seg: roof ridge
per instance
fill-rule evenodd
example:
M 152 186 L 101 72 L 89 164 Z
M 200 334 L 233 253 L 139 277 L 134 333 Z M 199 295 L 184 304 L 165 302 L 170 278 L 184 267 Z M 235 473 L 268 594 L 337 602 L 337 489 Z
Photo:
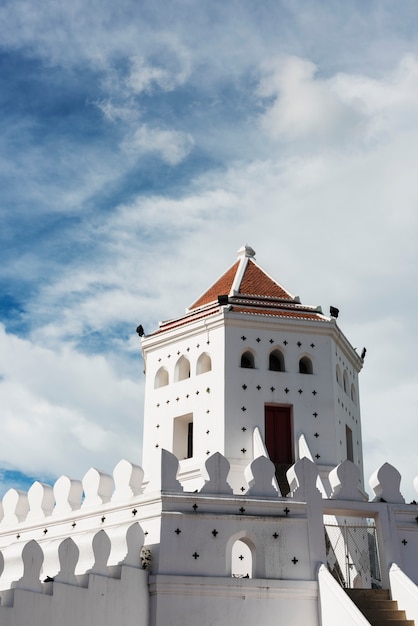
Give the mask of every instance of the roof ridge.
M 216 301 L 219 295 L 226 295 L 233 297 L 241 296 L 275 298 L 297 302 L 298 298 L 284 288 L 258 265 L 255 259 L 255 252 L 250 246 L 244 245 L 238 251 L 238 260 L 222 275 L 186 309 L 186 313 Z

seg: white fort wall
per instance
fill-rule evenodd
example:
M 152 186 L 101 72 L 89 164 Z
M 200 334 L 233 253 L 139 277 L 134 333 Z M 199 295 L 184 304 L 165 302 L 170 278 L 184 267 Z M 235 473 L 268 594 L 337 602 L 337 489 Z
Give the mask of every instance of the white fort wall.
M 418 558 L 417 505 L 405 505 L 399 490 L 399 474 L 386 464 L 374 476 L 371 482 L 377 501 L 368 502 L 359 486 L 359 471 L 348 460 L 331 472 L 332 498 L 323 499 L 315 486 L 319 471 L 307 458 L 299 461 L 288 473 L 292 494 L 286 498 L 279 497 L 272 487 L 273 466 L 266 458 L 255 459 L 248 468 L 250 489 L 242 495 L 232 494 L 227 481 L 229 472 L 228 461 L 218 453 L 207 459 L 205 486 L 197 493 L 184 492 L 177 480 L 178 462 L 170 453 L 164 451 L 160 459 L 160 491 L 146 492 L 141 469 L 125 461 L 118 464 L 113 478 L 91 469 L 83 479 L 85 500 L 75 488 L 78 482 L 58 479 L 51 508 L 50 488 L 36 483 L 28 495 L 11 491 L 3 498 L 4 516 L 0 523 L 1 585 L 0 625 L 30 624 L 34 626 L 100 623 L 104 626 L 116 623 L 159 626 L 195 623 L 197 613 L 201 624 L 226 624 L 239 617 L 241 624 L 250 626 L 256 618 L 272 626 L 280 615 L 290 624 L 320 625 L 320 606 L 327 600 L 319 596 L 317 570 L 326 560 L 323 520 L 325 515 L 373 518 L 378 529 L 382 575 L 389 586 L 389 567 L 395 562 L 413 584 L 418 581 Z

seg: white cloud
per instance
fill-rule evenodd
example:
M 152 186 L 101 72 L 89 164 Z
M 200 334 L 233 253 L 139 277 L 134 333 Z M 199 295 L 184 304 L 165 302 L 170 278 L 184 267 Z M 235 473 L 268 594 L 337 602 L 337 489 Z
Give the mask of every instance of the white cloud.
M 191 151 L 194 145 L 193 137 L 189 134 L 181 131 L 157 128 L 151 128 L 145 124 L 136 129 L 132 136 L 125 138 L 122 148 L 130 154 L 139 154 L 154 153 L 158 155 L 168 164 L 174 166 L 180 163 Z
M 120 105 L 113 103 L 111 99 L 107 98 L 107 99 L 97 101 L 94 103 L 108 121 L 115 122 L 119 121 L 128 122 L 136 122 L 140 116 L 140 110 L 136 103 L 128 100 Z
M 324 141 L 334 146 L 343 140 L 346 146 L 362 146 L 367 142 L 384 139 L 389 135 L 416 124 L 416 104 L 418 97 L 418 62 L 414 56 L 406 55 L 400 61 L 396 69 L 387 72 L 380 79 L 358 74 L 338 73 L 325 79 L 318 76 L 318 67 L 309 60 L 296 57 L 283 57 L 264 64 L 258 90 L 259 95 L 267 100 L 268 104 L 260 119 L 262 130 L 273 139 L 284 141 L 309 139 L 316 150 Z
M 131 67 L 129 75 L 126 79 L 126 83 L 130 89 L 135 93 L 147 92 L 151 90 L 153 85 L 157 85 L 165 89 L 172 85 L 170 74 L 165 68 L 148 65 L 142 57 L 135 57 L 131 59 Z
M 348 107 L 330 87 L 330 82 L 315 77 L 318 69 L 311 61 L 294 57 L 287 57 L 264 65 L 264 75 L 260 82 L 259 89 L 259 94 L 263 97 L 273 98 L 273 102 L 262 116 L 261 125 L 265 132 L 277 139 L 287 140 L 309 137 L 317 141 L 322 138 L 334 140 L 342 134 L 346 135 L 354 130 L 361 120 L 361 113 L 353 107 Z
M 141 396 L 140 382 L 118 377 L 104 357 L 83 355 L 68 347 L 64 347 L 60 352 L 49 350 L 5 332 L 4 326 L 0 325 L 0 352 L 2 356 L 0 367 L 0 410 L 2 425 L 1 461 L 6 467 L 17 468 L 28 473 L 55 476 L 65 472 L 77 477 L 92 465 L 97 465 L 109 471 L 122 456 L 130 456 L 132 460 L 139 460 L 140 442 L 138 402 Z M 137 432 L 137 440 L 132 436 Z
M 129 59 L 130 65 L 129 72 L 125 79 L 125 85 L 129 91 L 135 94 L 140 94 L 144 92 L 150 93 L 156 88 L 166 91 L 171 91 L 184 84 L 190 75 L 192 67 L 191 55 L 185 47 L 174 37 L 165 35 L 159 38 L 158 44 L 152 52 L 152 56 L 158 58 L 158 64 L 148 62 L 144 57 L 138 56 L 133 56 Z

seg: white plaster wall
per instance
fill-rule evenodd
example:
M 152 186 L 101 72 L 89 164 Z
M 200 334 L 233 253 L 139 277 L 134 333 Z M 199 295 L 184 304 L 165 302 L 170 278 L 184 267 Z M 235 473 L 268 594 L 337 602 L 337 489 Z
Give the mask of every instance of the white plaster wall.
M 264 436 L 264 404 L 289 405 L 293 407 L 295 460 L 298 459 L 297 439 L 303 433 L 318 465 L 328 471 L 341 461 L 343 444 L 345 457 L 345 430 L 343 442 L 341 438 L 341 427 L 337 421 L 338 406 L 337 385 L 335 378 L 335 328 L 326 321 L 323 325 L 302 320 L 283 320 L 279 318 L 245 318 L 231 313 L 227 317 L 225 348 L 227 383 L 225 392 L 226 438 L 226 455 L 233 465 L 244 465 L 252 455 L 252 431 L 256 425 Z M 285 357 L 285 372 L 274 372 L 268 370 L 268 356 L 277 346 Z M 247 350 L 252 351 L 255 359 L 255 369 L 240 368 L 241 354 Z M 313 365 L 313 375 L 299 373 L 299 359 L 303 356 L 309 356 Z M 353 428 L 353 439 L 361 444 L 360 432 Z M 359 421 L 358 408 L 349 406 Z M 349 343 L 347 348 L 353 352 L 353 362 L 357 359 Z M 239 489 L 241 485 L 237 482 L 235 489 Z M 351 364 L 350 370 L 357 374 Z
M 225 384 L 224 355 L 224 331 L 219 318 L 208 321 L 192 322 L 184 328 L 155 335 L 143 340 L 143 348 L 147 363 L 146 373 L 143 450 L 143 463 L 146 479 L 154 477 L 160 472 L 159 461 L 159 449 L 163 448 L 173 453 L 173 436 L 174 420 L 180 416 L 193 414 L 193 459 L 180 459 L 180 480 L 200 473 L 200 468 L 207 457 L 217 451 L 224 452 L 224 388 Z M 180 381 L 174 381 L 175 364 L 182 355 L 190 361 L 191 377 Z M 197 375 L 196 367 L 199 356 L 205 352 L 210 356 L 213 370 Z M 155 374 L 162 365 L 169 371 L 169 385 L 154 389 Z M 196 488 L 195 483 L 188 483 L 188 489 Z
M 48 584 L 48 595 L 20 589 L 12 591 L 8 599 L 12 606 L 0 606 L 0 622 L 2 626 L 75 626 L 86 626 L 96 624 L 103 626 L 129 626 L 133 624 L 140 626 L 149 626 L 149 616 L 148 572 L 132 568 L 123 568 L 120 580 L 91 574 L 88 578 L 88 584 L 86 588 L 56 582 Z
M 359 401 L 359 393 L 358 364 L 355 359 L 350 358 L 351 355 L 341 349 L 340 346 L 334 345 L 332 357 L 333 368 L 334 403 L 335 407 L 336 443 L 338 462 L 341 462 L 347 458 L 346 447 L 346 433 L 345 428 L 346 424 L 352 431 L 353 435 L 353 441 L 354 463 L 360 468 L 362 481 L 362 486 L 364 486 L 364 473 L 362 442 L 360 406 Z M 343 377 L 345 371 L 347 373 L 348 383 L 348 389 L 345 393 L 343 386 Z M 336 379 L 336 371 L 338 365 L 341 375 L 341 380 L 339 385 Z M 351 397 L 351 385 L 354 385 L 355 390 L 354 401 Z
M 231 579 L 221 580 L 217 578 L 203 577 L 150 576 L 151 604 L 151 626 L 184 626 L 199 623 L 199 626 L 222 626 L 229 625 L 252 626 L 261 622 L 265 626 L 276 626 L 281 623 L 291 626 L 298 626 L 305 624 L 311 626 L 319 626 L 317 582 L 305 582 L 295 583 L 286 581 L 247 579 Z
M 308 521 L 306 517 L 290 518 L 283 516 L 283 503 L 276 505 L 277 516 L 273 516 L 274 510 L 267 516 L 238 514 L 238 502 L 229 514 L 194 513 L 190 505 L 190 513 L 168 512 L 163 514 L 161 541 L 159 560 L 153 567 L 153 573 L 201 576 L 207 575 L 230 578 L 232 569 L 232 548 L 235 541 L 242 537 L 253 546 L 253 568 L 247 567 L 246 571 L 254 568 L 254 577 L 261 578 L 296 580 L 310 580 L 312 571 L 308 535 Z M 244 501 L 243 506 L 249 511 L 249 503 Z M 176 533 L 177 528 L 181 533 Z M 297 562 L 292 562 L 295 557 Z
M 236 494 L 247 488 L 242 470 L 254 456 L 252 434 L 255 426 L 264 435 L 264 404 L 282 404 L 292 406 L 294 431 L 294 459 L 298 459 L 298 438 L 303 433 L 322 474 L 325 478 L 331 468 L 346 458 L 346 422 L 352 430 L 356 464 L 362 464 L 357 370 L 361 369 L 358 356 L 333 321 L 316 322 L 300 319 L 291 320 L 273 316 L 237 314 L 225 307 L 216 315 L 144 338 L 142 342 L 146 363 L 146 379 L 143 463 L 146 476 L 158 475 L 158 447 L 173 451 L 173 422 L 176 417 L 193 414 L 194 444 L 193 459 L 181 460 L 179 479 L 190 489 L 200 488 L 199 469 L 209 455 L 219 450 L 231 463 L 230 481 Z M 188 357 L 191 368 L 190 379 L 174 382 L 175 363 L 182 356 Z M 285 372 L 273 372 L 268 369 L 269 355 L 274 348 L 280 349 L 285 359 Z M 196 377 L 196 362 L 202 352 L 208 352 L 212 361 L 212 371 Z M 155 374 L 163 365 L 169 373 L 169 385 L 154 390 Z M 336 383 L 335 372 L 339 362 L 342 374 L 347 370 L 349 378 L 348 394 Z M 255 357 L 255 369 L 240 368 L 241 354 L 249 349 Z M 306 355 L 313 363 L 313 374 L 299 374 L 299 359 Z M 351 383 L 356 387 L 356 405 L 350 398 Z

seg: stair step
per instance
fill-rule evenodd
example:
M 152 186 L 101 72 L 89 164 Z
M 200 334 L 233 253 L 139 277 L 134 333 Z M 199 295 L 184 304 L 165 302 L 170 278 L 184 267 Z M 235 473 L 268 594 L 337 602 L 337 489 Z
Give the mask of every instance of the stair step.
M 390 594 L 389 590 L 377 589 L 346 589 L 347 594 L 363 614 L 372 626 L 415 626 L 414 621 L 406 619 L 405 611 L 398 609 L 397 602 L 390 599 Z
M 390 594 L 389 590 L 385 589 L 346 589 L 347 594 L 356 602 L 359 600 L 367 599 L 368 600 L 390 600 Z
M 371 626 L 415 626 L 415 622 L 412 620 L 400 620 L 397 619 L 393 620 L 382 620 L 370 621 Z
M 398 611 L 398 605 L 396 601 L 390 600 L 373 600 L 369 601 L 365 600 L 360 600 L 355 603 L 360 608 L 369 608 L 375 610 L 387 610 Z
M 401 610 L 394 609 L 378 609 L 366 607 L 361 607 L 361 610 L 366 617 L 369 621 L 384 620 L 405 620 L 406 616 L 405 611 Z

